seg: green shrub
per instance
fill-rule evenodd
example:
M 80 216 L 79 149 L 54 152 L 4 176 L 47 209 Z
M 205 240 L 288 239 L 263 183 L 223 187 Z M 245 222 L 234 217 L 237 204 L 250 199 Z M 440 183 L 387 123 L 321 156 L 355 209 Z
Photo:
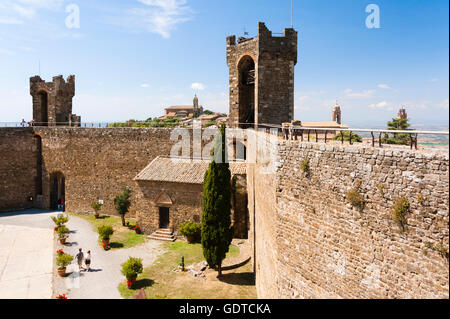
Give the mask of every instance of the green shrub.
M 352 142 L 362 143 L 362 139 L 359 135 L 352 132 Z M 349 141 L 350 139 L 350 132 L 348 131 L 342 131 L 343 137 L 344 137 L 344 141 Z M 332 139 L 336 141 L 341 141 L 342 139 L 341 132 L 340 132 Z
M 365 205 L 365 203 L 363 195 L 359 193 L 358 189 L 354 188 L 346 192 L 346 198 L 350 204 L 354 207 L 359 209 L 359 211 L 362 211 L 364 209 Z
M 103 205 L 102 203 L 98 202 L 94 202 L 92 203 L 91 204 L 91 208 L 94 209 L 95 212 L 99 211 Z
M 201 237 L 201 225 L 200 223 L 196 223 L 192 221 L 188 221 L 185 223 L 180 225 L 180 226 L 179 230 L 182 235 L 188 237 L 193 237 L 197 242 Z
M 63 254 L 58 255 L 56 259 L 56 264 L 58 267 L 58 269 L 62 269 L 66 267 L 72 262 L 73 258 L 74 257 L 68 254 L 63 253 Z
M 129 208 L 131 204 L 130 198 L 131 196 L 131 190 L 127 187 L 125 187 L 122 193 L 116 196 L 114 200 L 115 208 L 117 212 L 121 217 L 123 227 L 124 226 L 126 226 L 125 221 L 125 215 L 128 211 Z
M 97 230 L 101 239 L 105 240 L 109 240 L 112 235 L 114 232 L 112 226 L 104 225 L 97 227 Z
M 126 262 L 122 264 L 122 268 L 121 272 L 127 279 L 135 277 L 139 274 L 143 272 L 143 267 L 142 260 L 141 258 L 137 258 L 129 257 L 129 258 Z
M 66 235 L 70 233 L 70 230 L 64 225 L 60 225 L 62 226 L 58 226 L 58 228 L 56 232 L 57 232 L 59 238 L 63 238 L 67 236 Z
M 51 216 L 51 218 L 55 224 L 59 227 L 64 224 L 67 223 L 69 219 L 68 216 L 65 216 L 61 214 L 58 214 L 57 217 L 53 216 Z
M 401 232 L 405 232 L 405 226 L 407 222 L 406 216 L 405 216 L 410 210 L 410 206 L 409 201 L 404 197 L 400 197 L 402 198 L 397 198 L 394 202 L 394 204 L 392 210 L 392 215 L 393 219 L 397 222 L 400 227 Z
M 310 172 L 310 164 L 308 159 L 304 159 L 301 164 L 301 168 L 303 172 L 304 173 L 308 176 Z

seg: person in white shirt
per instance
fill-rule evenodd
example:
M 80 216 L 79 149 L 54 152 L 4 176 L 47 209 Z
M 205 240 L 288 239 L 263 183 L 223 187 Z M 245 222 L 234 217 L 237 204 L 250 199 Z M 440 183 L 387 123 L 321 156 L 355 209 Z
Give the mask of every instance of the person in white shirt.
M 91 255 L 90 249 L 87 253 L 87 255 L 85 257 L 85 262 L 86 268 L 88 272 L 90 271 Z

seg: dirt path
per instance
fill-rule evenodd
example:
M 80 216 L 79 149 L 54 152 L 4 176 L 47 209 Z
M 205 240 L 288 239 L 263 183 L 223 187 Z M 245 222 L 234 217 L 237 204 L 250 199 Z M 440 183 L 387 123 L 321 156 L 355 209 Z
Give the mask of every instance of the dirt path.
M 165 252 L 162 244 L 158 241 L 148 240 L 143 244 L 130 248 L 104 251 L 98 243 L 98 234 L 92 230 L 92 224 L 81 218 L 71 215 L 67 224 L 68 228 L 73 231 L 68 238 L 68 243 L 64 246 L 55 240 L 55 250 L 63 248 L 65 252 L 75 256 L 81 247 L 85 253 L 90 249 L 92 254 L 91 272 L 79 271 L 75 261 L 67 267 L 67 273 L 72 273 L 65 278 L 59 277 L 56 273 L 56 265 L 54 273 L 54 296 L 65 292 L 69 299 L 117 299 L 121 298 L 120 294 L 117 288 L 119 284 L 125 279 L 121 272 L 121 264 L 125 262 L 129 257 L 135 257 L 142 258 L 144 267 L 151 265 L 161 254 Z

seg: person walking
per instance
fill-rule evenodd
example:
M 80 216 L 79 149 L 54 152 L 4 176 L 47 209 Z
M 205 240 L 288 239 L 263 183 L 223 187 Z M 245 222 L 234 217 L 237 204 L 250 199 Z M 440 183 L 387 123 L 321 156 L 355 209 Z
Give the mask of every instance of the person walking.
M 87 271 L 90 272 L 91 256 L 91 251 L 89 250 L 88 249 L 87 254 L 85 258 L 85 263 Z
M 77 262 L 79 267 L 79 271 L 81 271 L 83 267 L 82 268 L 82 263 L 84 259 L 84 255 L 82 251 L 82 248 L 79 248 L 79 251 L 76 256 Z

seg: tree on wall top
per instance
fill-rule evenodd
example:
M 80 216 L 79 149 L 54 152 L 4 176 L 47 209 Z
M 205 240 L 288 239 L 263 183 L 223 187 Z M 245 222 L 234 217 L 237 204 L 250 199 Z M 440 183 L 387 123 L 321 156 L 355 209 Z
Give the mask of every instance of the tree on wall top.
M 409 139 L 408 134 L 404 133 L 393 133 L 393 135 L 391 138 L 387 132 L 382 140 L 382 143 L 387 144 L 409 145 Z M 408 130 L 411 125 L 407 122 L 410 121 L 406 118 L 393 118 L 392 121 L 387 122 L 387 129 L 393 131 L 400 130 L 404 131 Z
M 128 211 L 129 208 L 131 204 L 130 198 L 131 196 L 131 190 L 127 187 L 125 187 L 122 193 L 116 196 L 114 200 L 114 202 L 115 208 L 117 212 L 121 217 L 122 221 L 122 225 L 125 226 L 125 215 Z
M 203 250 L 203 254 L 209 266 L 218 270 L 218 276 L 222 276 L 222 262 L 225 258 L 232 240 L 233 231 L 231 227 L 231 173 L 226 158 L 225 124 L 222 124 L 213 152 L 213 158 L 204 177 L 203 190 L 202 217 L 201 242 Z

